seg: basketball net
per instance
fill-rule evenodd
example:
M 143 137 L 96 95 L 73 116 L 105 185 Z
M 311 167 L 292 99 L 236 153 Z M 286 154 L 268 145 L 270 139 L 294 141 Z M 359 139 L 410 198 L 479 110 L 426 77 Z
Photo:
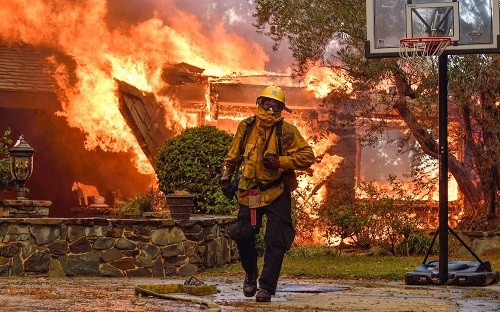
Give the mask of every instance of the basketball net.
M 446 48 L 451 43 L 451 39 L 447 37 L 424 37 L 420 38 L 404 38 L 400 40 L 400 49 L 399 54 L 402 60 L 413 70 L 424 71 L 432 68 L 434 61 L 434 57 L 440 56 Z

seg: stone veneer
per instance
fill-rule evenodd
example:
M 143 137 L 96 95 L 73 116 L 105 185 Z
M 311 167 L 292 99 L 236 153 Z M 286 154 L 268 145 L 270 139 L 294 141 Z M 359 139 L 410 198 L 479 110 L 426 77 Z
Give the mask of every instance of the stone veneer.
M 493 232 L 471 231 L 465 231 L 463 232 L 458 232 L 457 234 L 472 251 L 482 258 L 482 255 L 496 250 L 500 250 L 500 232 Z M 460 248 L 456 251 L 453 256 L 464 257 L 470 257 L 471 255 L 469 251 L 462 245 L 455 238 L 450 232 L 449 236 L 449 240 L 455 240 L 455 244 L 459 244 Z M 489 259 L 482 259 L 483 261 Z M 493 268 L 497 270 L 500 268 Z
M 49 213 L 49 208 L 52 203 L 51 201 L 41 200 L 17 199 L 10 199 L 6 200 L 0 200 L 0 218 L 6 217 L 18 218 L 47 217 Z
M 194 215 L 189 220 L 179 221 L 168 219 L 115 219 L 93 218 L 68 219 L 46 218 L 0 218 L 0 276 L 51 276 L 55 277 L 74 276 L 145 277 L 188 276 L 208 268 L 215 267 L 236 261 L 238 256 L 235 243 L 228 237 L 229 226 L 234 223 L 234 217 Z

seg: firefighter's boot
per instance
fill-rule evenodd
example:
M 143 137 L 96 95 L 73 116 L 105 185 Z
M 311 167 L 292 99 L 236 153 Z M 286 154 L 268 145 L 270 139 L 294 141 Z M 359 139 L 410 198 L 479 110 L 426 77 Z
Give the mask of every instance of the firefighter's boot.
M 243 286 L 243 292 L 246 297 L 252 297 L 256 294 L 257 290 L 257 280 L 258 276 L 257 272 L 252 274 L 246 274 Z

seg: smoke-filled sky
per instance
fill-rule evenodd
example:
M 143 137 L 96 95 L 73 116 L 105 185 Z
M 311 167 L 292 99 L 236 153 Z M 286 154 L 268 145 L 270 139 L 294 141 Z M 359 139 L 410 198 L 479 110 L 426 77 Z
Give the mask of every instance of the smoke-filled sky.
M 256 29 L 252 24 L 256 20 L 251 16 L 255 8 L 253 0 L 227 0 L 223 1 L 203 0 L 188 1 L 184 0 L 108 0 L 109 11 L 106 21 L 110 29 L 121 28 L 126 28 L 150 19 L 154 17 L 162 20 L 166 25 L 171 26 L 176 23 L 176 15 L 181 14 L 191 14 L 202 26 L 202 32 L 209 33 L 214 29 L 215 25 L 221 23 L 227 33 L 233 33 L 244 38 L 249 42 L 261 46 L 269 58 L 265 70 L 274 71 L 283 71 L 292 64 L 291 54 L 284 43 L 277 52 L 272 50 L 273 41 L 265 35 L 257 33 Z

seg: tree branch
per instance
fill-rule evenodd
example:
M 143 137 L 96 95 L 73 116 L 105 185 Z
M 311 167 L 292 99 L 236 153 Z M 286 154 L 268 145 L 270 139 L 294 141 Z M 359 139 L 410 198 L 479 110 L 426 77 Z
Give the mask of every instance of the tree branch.
M 439 153 L 439 146 L 435 139 L 423 128 L 408 107 L 406 100 L 395 100 L 393 107 L 399 114 L 421 146 L 424 152 L 435 159 L 438 159 Z M 460 189 L 464 194 L 466 199 L 470 205 L 476 205 L 482 202 L 482 191 L 472 181 L 468 173 L 467 169 L 454 155 L 449 153 L 448 158 L 448 167 L 450 172 L 457 182 Z

